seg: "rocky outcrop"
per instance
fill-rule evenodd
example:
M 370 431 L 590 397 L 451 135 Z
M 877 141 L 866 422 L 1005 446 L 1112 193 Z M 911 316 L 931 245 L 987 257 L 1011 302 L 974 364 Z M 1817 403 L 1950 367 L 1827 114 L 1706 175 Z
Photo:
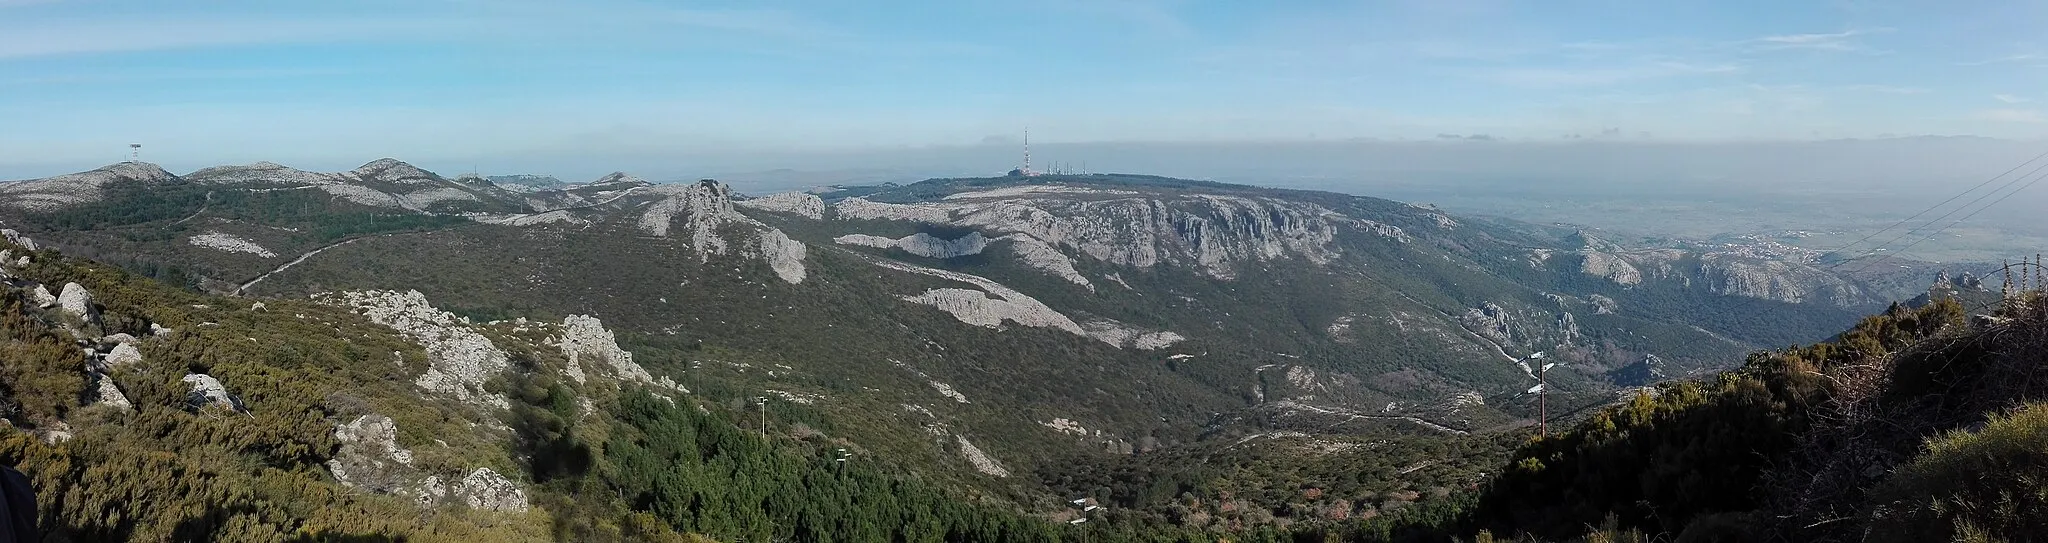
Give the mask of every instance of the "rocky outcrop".
M 1579 254 L 1582 259 L 1580 269 L 1583 274 L 1604 278 L 1619 285 L 1630 286 L 1642 283 L 1643 277 L 1642 272 L 1620 256 L 1589 248 L 1580 250 Z
M 1120 348 L 1157 349 L 1185 339 L 1176 333 L 1138 330 L 1112 320 L 1094 320 L 1085 327 L 1034 298 L 988 279 L 973 275 L 912 265 L 886 259 L 870 259 L 877 265 L 894 270 L 931 276 L 971 284 L 982 290 L 951 288 L 932 289 L 920 295 L 902 297 L 906 301 L 931 306 L 946 312 L 964 323 L 991 328 L 1001 328 L 1006 322 L 1024 326 L 1050 328 L 1097 339 Z
M 89 378 L 94 381 L 89 403 L 110 406 L 120 410 L 129 410 L 133 408 L 132 402 L 122 392 L 110 377 L 102 373 L 94 372 L 88 374 Z
M 413 452 L 396 443 L 397 428 L 393 419 L 372 413 L 336 427 L 335 436 L 341 447 L 327 465 L 337 480 L 344 485 L 376 493 L 411 496 L 417 504 L 426 507 L 445 500 L 463 503 L 474 509 L 502 512 L 525 512 L 531 507 L 520 484 L 488 468 L 479 468 L 453 483 L 444 483 L 438 475 L 423 476 L 413 465 Z
M 1514 340 L 1516 335 L 1511 316 L 1507 310 L 1496 304 L 1489 302 L 1478 308 L 1468 309 L 1466 313 L 1460 317 L 1460 322 L 1469 330 L 1497 344 L 1505 345 Z
M 946 259 L 979 254 L 986 248 L 989 240 L 977 232 L 973 232 L 956 239 L 947 240 L 924 233 L 919 233 L 895 239 L 862 234 L 847 235 L 834 238 L 836 244 L 899 249 L 911 254 L 929 258 Z
M 1092 292 L 1096 289 L 1094 285 L 1076 269 L 1074 262 L 1070 257 L 1043 241 L 1025 234 L 1011 234 L 997 239 L 1011 242 L 1010 247 L 1020 263 L 1081 286 Z
M 0 237 L 4 237 L 7 241 L 16 245 L 28 251 L 34 251 L 38 250 L 37 244 L 30 238 L 21 234 L 17 231 L 13 229 L 0 229 Z M 0 260 L 6 260 L 8 259 L 0 256 Z
M 742 200 L 735 202 L 741 207 L 766 211 L 791 214 L 814 220 L 820 220 L 824 218 L 825 205 L 822 199 L 816 195 L 799 192 L 784 192 L 761 197 Z
M 963 456 L 976 470 L 988 475 L 999 477 L 1009 477 L 1009 472 L 1001 464 L 970 442 L 964 436 L 954 435 Z
M 237 412 L 247 412 L 239 398 L 233 396 L 219 380 L 207 374 L 189 374 L 180 379 L 190 387 L 187 397 L 187 409 L 196 410 L 211 405 Z
M 1820 269 L 1792 262 L 1755 259 L 1723 254 L 1707 254 L 1700 257 L 1699 271 L 1709 289 L 1717 294 L 1755 298 L 1792 303 L 1814 302 L 1845 306 L 1869 302 L 1873 299 L 1864 289 L 1844 278 Z
M 337 425 L 334 434 L 340 448 L 327 464 L 334 477 L 345 486 L 364 489 L 375 493 L 392 494 L 415 487 L 419 479 L 416 473 L 408 468 L 412 465 L 413 452 L 396 444 L 397 429 L 394 420 L 382 415 L 371 414 L 362 416 L 346 424 Z
M 617 345 L 614 333 L 603 327 L 600 320 L 592 316 L 573 315 L 566 318 L 562 324 L 562 335 L 557 345 L 566 358 L 571 377 L 580 383 L 585 381 L 585 368 L 598 368 L 620 380 L 658 386 L 670 389 L 681 389 L 673 381 L 665 377 L 657 379 L 634 361 L 632 354 Z
M 217 232 L 210 232 L 188 238 L 188 243 L 195 246 L 235 253 L 249 254 L 265 258 L 275 258 L 277 254 L 252 241 L 228 234 Z
M 951 221 L 951 214 L 948 206 L 933 204 L 897 204 L 874 202 L 858 197 L 842 199 L 833 205 L 835 219 L 846 220 L 871 220 L 902 221 L 935 224 L 945 224 Z
M 57 303 L 60 310 L 89 324 L 99 325 L 99 314 L 91 294 L 87 289 L 77 283 L 66 283 L 57 297 Z
M 59 299 L 57 295 L 50 293 L 46 285 L 39 284 L 32 290 L 31 295 L 33 299 L 40 308 L 49 308 L 58 306 Z
M 117 369 L 126 365 L 139 364 L 144 360 L 138 348 L 131 343 L 124 342 L 117 344 L 103 356 L 102 361 L 107 370 Z
M 526 512 L 530 507 L 526 496 L 518 484 L 488 468 L 479 468 L 449 487 L 448 492 L 451 498 L 464 502 L 471 508 L 499 512 Z
M 795 284 L 802 283 L 807 277 L 807 271 L 803 262 L 807 255 L 807 248 L 804 244 L 789 237 L 779 229 L 770 228 L 760 233 L 757 238 L 760 257 L 765 259 L 771 269 L 779 278 L 788 283 Z
M 993 297 L 983 291 L 952 288 L 931 289 L 920 295 L 903 297 L 906 301 L 931 306 L 952 315 L 964 323 L 998 329 L 1005 321 L 1024 326 L 1054 328 L 1081 335 L 1089 335 L 1070 319 L 1028 296 L 1006 297 L 999 294 Z
M 1168 331 L 1149 331 L 1137 329 L 1124 324 L 1108 320 L 1095 320 L 1082 325 L 1090 336 L 1121 348 L 1134 348 L 1140 350 L 1157 350 L 1185 340 L 1186 338 L 1176 333 Z
M 434 308 L 419 291 L 351 291 L 315 296 L 321 302 L 347 307 L 421 345 L 428 354 L 429 368 L 415 383 L 422 388 L 463 401 L 502 408 L 509 405 L 504 397 L 483 391 L 483 383 L 508 368 L 508 356 L 488 339 L 471 328 L 467 320 Z
M 678 224 L 686 232 L 691 249 L 698 254 L 701 261 L 708 262 L 711 256 L 730 254 L 734 246 L 723 236 L 723 231 L 732 225 L 755 231 L 754 243 L 744 247 L 748 255 L 765 259 L 778 277 L 792 284 L 799 283 L 807 276 L 802 262 L 806 254 L 805 246 L 782 232 L 736 212 L 732 191 L 727 185 L 710 180 L 704 180 L 697 183 L 684 185 L 663 185 L 646 188 L 642 191 L 660 198 L 649 205 L 637 222 L 641 230 L 658 237 L 670 237 L 671 232 Z
M 1110 198 L 1058 198 L 1027 191 L 1006 199 L 967 198 L 916 204 L 885 204 L 852 197 L 833 206 L 839 219 L 903 221 L 969 227 L 1003 236 L 1022 234 L 1052 246 L 1070 248 L 1093 259 L 1116 265 L 1143 268 L 1163 264 L 1194 266 L 1215 278 L 1233 277 L 1236 263 L 1298 257 L 1314 263 L 1327 263 L 1337 255 L 1334 240 L 1338 225 L 1354 222 L 1318 205 L 1274 198 L 1206 195 L 1150 195 L 1120 194 Z
M 669 237 L 673 227 L 680 222 L 692 248 L 705 259 L 714 254 L 727 254 L 729 246 L 718 230 L 728 224 L 752 221 L 735 211 L 731 191 L 726 185 L 708 181 L 690 184 L 663 185 L 644 190 L 661 198 L 650 204 L 639 220 L 640 228 L 650 234 L 659 237 Z

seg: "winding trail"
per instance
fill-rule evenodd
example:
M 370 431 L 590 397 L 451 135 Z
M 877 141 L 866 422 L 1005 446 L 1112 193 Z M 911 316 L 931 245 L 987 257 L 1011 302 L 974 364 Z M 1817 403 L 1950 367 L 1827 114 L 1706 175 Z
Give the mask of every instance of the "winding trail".
M 317 248 L 303 254 L 297 258 L 238 286 L 234 294 L 240 296 L 249 288 L 273 275 L 303 262 L 320 253 L 333 248 L 363 240 L 381 236 L 366 236 L 341 241 Z M 394 234 L 386 234 L 386 236 Z
M 214 197 L 214 191 L 209 191 L 204 194 L 205 201 L 201 208 L 190 215 L 172 223 L 172 225 L 182 224 L 198 217 L 209 209 Z
M 1330 427 L 1340 425 L 1358 419 L 1401 420 L 1442 432 L 1458 435 L 1466 435 L 1470 432 L 1448 427 L 1413 416 L 1401 415 L 1373 415 L 1360 413 L 1340 408 L 1325 408 L 1289 400 L 1283 400 L 1272 405 L 1285 409 L 1291 408 L 1333 415 L 1346 415 L 1351 417 Z

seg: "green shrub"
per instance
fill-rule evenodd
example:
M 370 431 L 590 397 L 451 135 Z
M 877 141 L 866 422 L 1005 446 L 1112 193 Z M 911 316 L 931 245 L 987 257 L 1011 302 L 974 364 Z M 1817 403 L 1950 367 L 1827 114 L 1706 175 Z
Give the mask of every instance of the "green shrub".
M 1979 431 L 1955 430 L 1927 440 L 1924 452 L 1899 469 L 1873 493 L 1877 505 L 1869 541 L 1884 542 L 1969 540 L 1974 541 L 2026 541 L 2048 533 L 2048 403 L 2030 403 L 2008 415 L 1993 416 Z

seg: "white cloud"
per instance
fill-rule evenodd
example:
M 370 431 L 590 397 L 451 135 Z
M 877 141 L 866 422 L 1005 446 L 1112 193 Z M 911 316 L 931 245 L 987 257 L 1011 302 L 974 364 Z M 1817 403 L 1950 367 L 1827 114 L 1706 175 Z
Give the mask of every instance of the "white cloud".
M 1918 87 L 1905 87 L 1889 85 L 1865 84 L 1845 86 L 1844 90 L 1890 94 L 1911 95 L 1926 94 L 1930 92 L 1930 89 Z
M 1834 33 L 1813 33 L 1767 36 L 1750 40 L 1751 44 L 1764 49 L 1799 49 L 1843 52 L 1864 50 L 1863 46 L 1851 39 L 1859 36 L 1890 31 L 1889 27 L 1888 28 L 1860 29 Z
M 225 20 L 98 21 L 35 21 L 22 25 L 0 22 L 0 59 L 23 58 L 73 54 L 144 51 L 261 43 L 314 42 L 341 40 L 369 40 L 412 32 L 433 30 L 433 26 L 422 22 L 335 19 L 311 21 L 289 20 L 233 19 Z
M 1970 116 L 1973 120 L 2007 123 L 2041 123 L 2048 122 L 2048 116 L 2044 116 L 2040 110 L 2032 109 L 1990 109 L 1977 112 Z
M 2001 102 L 2009 104 L 2016 104 L 2030 101 L 2029 99 L 2008 94 L 1995 94 L 1991 97 Z
M 1680 62 L 1655 62 L 1616 67 L 1580 68 L 1509 68 L 1481 74 L 1480 78 L 1509 85 L 1538 88 L 1604 86 L 1639 80 L 1672 77 L 1697 76 L 1738 73 L 1743 69 L 1735 64 L 1696 64 Z
M 1978 61 L 1959 63 L 1960 66 L 1980 66 L 1996 64 L 2015 63 L 2027 63 L 2041 61 L 2048 61 L 2048 55 L 2044 55 L 2039 53 L 2019 53 L 2001 57 L 1997 57 Z

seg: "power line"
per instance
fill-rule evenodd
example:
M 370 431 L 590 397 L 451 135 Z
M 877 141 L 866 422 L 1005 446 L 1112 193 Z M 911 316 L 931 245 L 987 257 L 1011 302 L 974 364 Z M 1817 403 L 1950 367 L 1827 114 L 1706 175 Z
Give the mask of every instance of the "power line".
M 1913 247 L 1930 240 L 1945 231 L 1973 217 L 2039 182 L 2043 179 L 2048 178 L 2048 174 L 2047 175 L 2034 176 L 2031 180 L 2008 192 L 1987 204 L 1956 220 L 1903 247 L 1897 250 L 1900 252 L 1911 249 Z M 1871 263 L 1859 268 L 1855 273 L 1859 273 L 1866 270 L 1892 257 L 1888 254 L 1873 260 Z M 2025 178 L 2025 175 L 1985 195 L 1986 196 L 1997 193 L 2013 183 Z M 2038 166 L 2034 171 L 2039 171 L 2044 168 Z M 2044 163 L 2043 166 L 2048 168 L 2048 163 Z M 1978 201 L 1984 198 L 1979 196 Z M 1941 220 L 1937 217 L 1936 221 Z M 2029 175 L 2033 175 L 2031 171 Z M 1964 208 L 1968 208 L 1967 204 Z M 1911 231 L 1907 233 L 1910 235 Z
M 1905 233 L 1870 249 L 1866 254 L 1872 254 L 1919 231 L 2001 192 L 2005 194 L 1959 219 L 1900 249 L 1903 251 L 1931 238 L 2026 189 L 2047 176 L 2036 176 L 2044 169 L 2048 169 L 2048 162 L 2044 162 L 2027 173 L 2014 178 L 1966 203 L 1917 227 L 1908 229 Z M 2044 158 L 2048 158 L 2048 150 L 2027 160 L 1960 193 L 1900 221 L 1833 250 L 1821 254 L 1838 253 L 1942 207 Z M 1765 301 L 1765 298 L 1751 298 L 1746 301 L 1727 310 L 1720 312 L 1720 316 L 1727 316 Z M 1860 273 L 1891 256 L 1894 252 L 1865 263 L 1854 271 L 1841 274 Z M 1820 267 L 1826 271 L 1832 272 L 1857 260 L 1845 259 L 1838 262 Z M 1694 339 L 1681 344 L 1669 352 L 1684 352 L 1704 339 Z M 2022 181 L 2027 182 L 2008 193 L 2006 189 Z

